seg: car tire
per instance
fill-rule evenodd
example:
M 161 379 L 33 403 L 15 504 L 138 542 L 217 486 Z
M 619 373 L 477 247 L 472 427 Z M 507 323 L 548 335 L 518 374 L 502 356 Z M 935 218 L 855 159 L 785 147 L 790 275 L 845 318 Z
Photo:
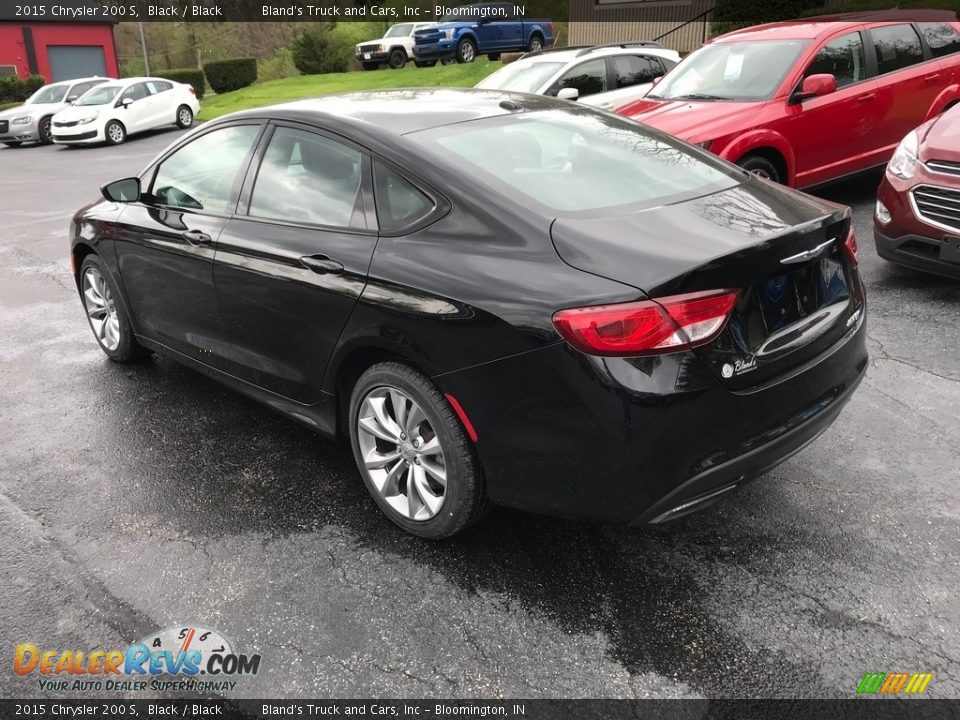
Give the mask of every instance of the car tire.
M 749 172 L 777 183 L 783 183 L 778 170 L 775 165 L 766 158 L 762 156 L 754 154 L 748 154 L 737 161 L 737 165 Z
M 391 69 L 402 69 L 407 64 L 407 56 L 403 49 L 395 48 L 390 53 L 388 57 L 388 67 Z
M 441 64 L 445 66 L 453 64 L 457 62 L 456 58 L 451 57 L 447 57 L 440 60 Z
M 428 67 L 432 67 L 436 66 L 437 62 L 436 60 L 432 60 L 426 61 L 415 60 L 415 66 L 421 68 Z
M 458 43 L 456 53 L 456 61 L 461 64 L 474 62 L 476 58 L 477 50 L 476 44 L 469 38 L 464 38 Z
M 489 53 L 487 56 L 490 61 L 499 61 L 501 58 L 501 54 L 499 53 Z
M 374 62 L 362 62 L 361 64 L 363 71 L 371 71 L 378 70 L 381 64 Z
M 80 269 L 79 280 L 81 298 L 88 322 L 96 340 L 107 357 L 116 362 L 123 363 L 143 358 L 151 353 L 137 343 L 125 307 L 109 274 L 99 257 L 93 253 L 85 257 Z
M 186 129 L 192 126 L 194 119 L 193 111 L 186 105 L 182 105 L 178 107 L 176 114 L 176 126 L 182 129 Z
M 411 366 L 391 361 L 375 365 L 364 372 L 352 390 L 348 415 L 351 445 L 358 468 L 367 488 L 382 511 L 399 527 L 421 538 L 438 539 L 450 537 L 483 517 L 489 509 L 480 466 L 473 447 L 453 407 L 431 380 Z
M 542 37 L 536 34 L 531 37 L 527 47 L 527 52 L 538 52 L 542 51 L 544 46 L 544 42 Z
M 39 142 L 42 144 L 49 144 L 53 143 L 52 124 L 52 116 L 45 116 L 39 121 L 38 128 Z
M 107 144 L 112 145 L 117 145 L 121 144 L 125 141 L 127 133 L 123 124 L 116 120 L 111 120 L 106 125 L 104 129 L 104 134 Z

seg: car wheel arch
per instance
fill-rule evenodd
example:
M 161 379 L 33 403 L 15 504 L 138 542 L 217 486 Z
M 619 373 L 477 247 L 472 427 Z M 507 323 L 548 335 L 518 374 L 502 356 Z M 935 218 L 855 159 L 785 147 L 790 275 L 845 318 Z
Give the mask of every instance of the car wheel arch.
M 792 149 L 788 142 L 779 134 L 769 131 L 760 131 L 739 137 L 729 144 L 720 153 L 721 157 L 731 162 L 736 163 L 751 154 L 763 157 L 772 163 L 781 173 L 784 185 L 793 186 L 795 179 L 795 157 Z
M 929 120 L 944 112 L 960 102 L 960 85 L 956 84 L 952 84 L 942 90 L 932 104 L 924 120 Z
M 73 257 L 74 278 L 79 288 L 80 276 L 80 269 L 84 260 L 89 254 L 97 254 L 93 247 L 84 242 L 77 242 L 71 250 Z

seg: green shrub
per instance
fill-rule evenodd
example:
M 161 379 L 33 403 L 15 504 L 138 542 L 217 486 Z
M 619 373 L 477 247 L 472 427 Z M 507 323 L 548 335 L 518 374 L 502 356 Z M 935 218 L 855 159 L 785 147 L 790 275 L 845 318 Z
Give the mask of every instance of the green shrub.
M 282 47 L 275 52 L 272 57 L 260 61 L 258 67 L 258 82 L 263 82 L 282 79 L 288 77 L 296 76 L 300 74 L 293 61 L 292 52 L 290 48 Z
M 160 71 L 157 76 L 176 82 L 185 83 L 191 85 L 195 89 L 197 98 L 203 98 L 205 87 L 205 80 L 203 71 L 196 68 L 179 68 Z
M 716 35 L 753 25 L 764 23 L 797 18 L 806 11 L 816 9 L 821 13 L 825 12 L 823 0 L 716 0 L 715 9 L 711 16 L 711 35 Z
M 12 76 L 0 76 L 0 103 L 21 103 L 29 97 L 41 87 L 46 84 L 46 80 L 40 75 L 32 75 L 25 79 L 10 75 Z
M 209 62 L 203 67 L 206 78 L 211 88 L 218 93 L 234 91 L 253 84 L 257 79 L 257 62 L 255 58 L 234 58 L 232 59 Z
M 321 74 L 347 71 L 353 51 L 346 39 L 323 26 L 311 26 L 301 32 L 291 46 L 293 63 L 302 74 Z

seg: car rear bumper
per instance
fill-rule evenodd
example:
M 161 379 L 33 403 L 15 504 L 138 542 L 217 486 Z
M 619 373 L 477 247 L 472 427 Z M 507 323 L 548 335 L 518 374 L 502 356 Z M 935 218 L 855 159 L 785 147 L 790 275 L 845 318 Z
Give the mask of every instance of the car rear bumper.
M 862 379 L 867 365 L 864 315 L 833 347 L 789 376 L 755 389 L 734 392 L 722 386 L 693 353 L 684 352 L 650 358 L 592 358 L 579 354 L 563 343 L 468 370 L 437 376 L 437 383 L 460 402 L 478 433 L 477 447 L 490 498 L 494 503 L 571 519 L 634 525 L 662 521 L 702 507 L 791 457 L 831 425 Z

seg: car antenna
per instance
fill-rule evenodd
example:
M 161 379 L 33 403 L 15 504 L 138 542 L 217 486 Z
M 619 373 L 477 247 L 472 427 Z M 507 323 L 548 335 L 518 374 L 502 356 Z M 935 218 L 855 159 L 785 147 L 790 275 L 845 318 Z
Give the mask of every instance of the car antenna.
M 500 101 L 499 106 L 505 110 L 511 111 L 515 111 L 522 110 L 523 106 L 519 102 L 508 99 Z

